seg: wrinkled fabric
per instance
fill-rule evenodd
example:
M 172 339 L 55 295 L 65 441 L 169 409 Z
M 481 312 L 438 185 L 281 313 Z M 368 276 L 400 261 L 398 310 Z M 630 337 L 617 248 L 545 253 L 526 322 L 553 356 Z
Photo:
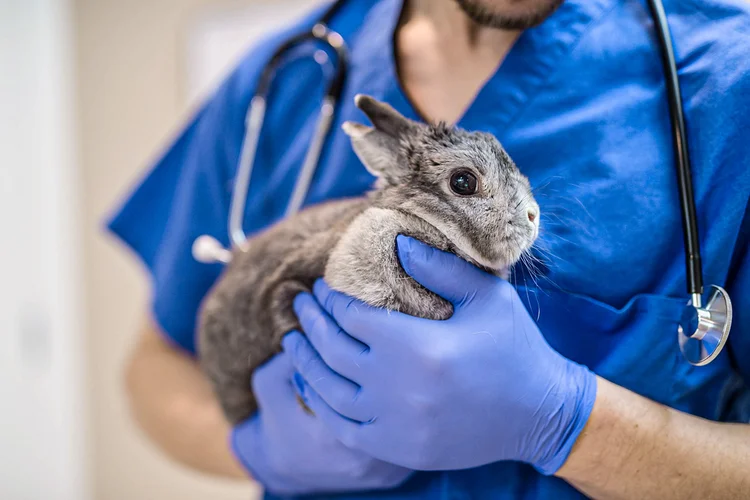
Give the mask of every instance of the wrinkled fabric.
M 658 49 L 645 3 L 634 0 L 568 0 L 543 24 L 525 32 L 458 122 L 462 127 L 493 132 L 531 182 L 542 212 L 534 273 L 519 267 L 510 278 L 547 341 L 560 353 L 616 383 L 672 407 L 710 419 L 747 422 L 750 414 L 750 277 L 748 197 L 750 185 L 750 5 L 744 0 L 667 0 L 665 4 L 675 44 L 692 165 L 705 283 L 724 286 L 733 297 L 735 317 L 728 347 L 710 366 L 697 368 L 684 361 L 677 346 L 676 323 L 687 300 L 683 242 L 666 95 Z M 196 264 L 190 255 L 193 238 L 207 232 L 227 244 L 226 230 L 229 201 L 244 129 L 244 117 L 260 70 L 276 46 L 289 35 L 311 27 L 320 9 L 256 46 L 185 128 L 109 221 L 108 226 L 138 255 L 153 278 L 153 313 L 168 339 L 190 356 L 195 354 L 195 318 L 199 302 L 221 271 L 221 266 Z M 399 0 L 350 0 L 330 25 L 344 36 L 352 52 L 349 75 L 333 128 L 305 205 L 365 192 L 374 181 L 354 155 L 347 137 L 338 129 L 344 120 L 366 121 L 352 103 L 355 93 L 366 93 L 391 104 L 404 115 L 419 120 L 396 78 L 392 35 L 402 6 Z M 246 210 L 246 230 L 250 235 L 281 218 L 311 136 L 322 90 L 317 65 L 308 58 L 290 60 L 276 77 Z M 529 466 L 514 462 L 500 462 L 471 470 L 415 474 L 404 486 L 387 493 L 344 495 L 339 498 L 576 498 L 582 496 L 561 480 L 543 476 Z

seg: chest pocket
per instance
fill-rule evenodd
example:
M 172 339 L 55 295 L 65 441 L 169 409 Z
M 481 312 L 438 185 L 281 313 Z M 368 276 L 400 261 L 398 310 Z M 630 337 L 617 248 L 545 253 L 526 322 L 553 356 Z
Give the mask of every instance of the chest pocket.
M 726 351 L 708 366 L 695 367 L 685 360 L 678 347 L 677 327 L 688 298 L 676 298 L 652 294 L 637 294 L 620 309 L 584 295 L 558 290 L 542 290 L 534 288 L 519 287 L 518 293 L 550 345 L 565 357 L 587 366 L 603 378 L 671 407 L 707 418 L 718 419 L 721 412 L 722 389 L 733 376 Z

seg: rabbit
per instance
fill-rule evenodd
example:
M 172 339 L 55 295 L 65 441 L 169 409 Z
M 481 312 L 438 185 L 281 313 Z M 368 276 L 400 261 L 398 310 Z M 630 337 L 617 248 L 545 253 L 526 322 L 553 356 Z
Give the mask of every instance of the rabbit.
M 199 364 L 212 383 L 225 416 L 234 425 L 248 418 L 258 409 L 249 383 L 254 370 L 281 350 L 281 337 L 294 329 L 302 331 L 292 308 L 293 299 L 299 292 L 310 291 L 315 280 L 322 276 L 331 288 L 374 306 L 434 320 L 446 320 L 453 313 L 452 304 L 421 286 L 404 272 L 397 257 L 396 235 L 410 236 L 441 250 L 451 252 L 490 273 L 506 278 L 508 269 L 532 246 L 539 233 L 539 207 L 533 196 L 529 183 L 494 136 L 483 132 L 470 132 L 443 124 L 432 125 L 408 120 L 387 104 L 365 95 L 356 95 L 355 104 L 372 121 L 372 127 L 347 121 L 341 126 L 350 139 L 355 154 L 376 178 L 372 191 L 361 197 L 336 200 L 309 207 L 259 233 L 233 254 L 233 258 L 201 304 L 198 321 Z

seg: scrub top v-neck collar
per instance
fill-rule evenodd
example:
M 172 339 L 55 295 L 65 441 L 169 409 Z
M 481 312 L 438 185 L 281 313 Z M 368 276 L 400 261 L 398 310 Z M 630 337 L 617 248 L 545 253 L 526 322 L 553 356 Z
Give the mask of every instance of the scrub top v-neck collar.
M 545 84 L 559 67 L 566 64 L 566 56 L 574 49 L 577 42 L 592 22 L 614 6 L 614 0 L 567 0 L 541 25 L 525 31 L 520 35 L 499 67 L 482 87 L 457 123 L 460 127 L 470 130 L 483 130 L 490 124 L 493 130 L 500 133 L 498 139 L 503 140 L 502 131 L 510 127 L 539 92 L 544 91 Z M 353 92 L 366 93 L 390 103 L 403 114 L 413 119 L 423 121 L 419 114 L 408 98 L 399 79 L 395 57 L 395 35 L 404 5 L 404 0 L 383 0 L 373 7 L 363 22 L 362 28 L 352 46 L 352 68 L 350 84 Z

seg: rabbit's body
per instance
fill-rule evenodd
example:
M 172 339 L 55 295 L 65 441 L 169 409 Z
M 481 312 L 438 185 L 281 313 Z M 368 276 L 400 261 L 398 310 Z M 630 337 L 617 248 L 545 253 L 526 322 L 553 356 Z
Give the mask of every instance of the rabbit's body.
M 419 125 L 410 122 L 385 105 L 367 98 L 357 102 L 376 125 L 376 129 L 350 124 L 346 129 L 362 162 L 381 178 L 378 188 L 365 197 L 328 202 L 307 209 L 275 225 L 249 240 L 243 249 L 234 252 L 232 261 L 203 302 L 199 325 L 199 349 L 201 365 L 211 381 L 227 418 L 234 424 L 250 416 L 257 408 L 250 386 L 252 372 L 280 350 L 281 339 L 289 331 L 300 328 L 291 305 L 298 292 L 309 291 L 317 278 L 323 277 L 332 288 L 371 305 L 429 319 L 447 319 L 453 313 L 451 304 L 419 285 L 402 270 L 395 247 L 397 234 L 414 237 L 436 248 L 454 253 L 490 272 L 501 275 L 535 239 L 537 226 L 528 211 L 525 227 L 513 213 L 511 217 L 496 214 L 498 199 L 505 212 L 537 210 L 526 181 L 493 139 L 485 135 Z M 488 207 L 485 201 L 472 201 L 471 221 L 465 221 L 467 197 L 458 205 L 441 191 L 440 180 L 451 172 L 462 171 L 450 165 L 458 158 L 485 171 L 483 188 L 493 204 Z M 510 186 L 512 192 L 502 193 L 490 181 L 500 186 Z M 410 160 L 414 162 L 410 171 L 401 164 Z M 393 134 L 401 140 L 397 143 L 389 142 Z M 454 151 L 450 156 L 441 155 L 445 149 Z M 405 148 L 412 156 L 407 159 L 402 155 Z
M 301 291 L 310 291 L 316 278 L 323 277 L 332 288 L 370 304 L 430 319 L 446 319 L 453 313 L 450 303 L 426 290 L 405 274 L 398 261 L 395 245 L 398 233 L 411 236 L 442 250 L 452 250 L 448 240 L 433 227 L 411 215 L 380 207 L 369 197 L 320 204 L 285 220 L 250 240 L 243 251 L 236 251 L 228 268 L 204 303 L 201 326 L 200 347 L 202 366 L 214 383 L 226 415 L 233 422 L 241 421 L 255 411 L 256 405 L 248 384 L 253 370 L 279 351 L 281 339 L 289 331 L 300 328 L 291 306 L 294 296 Z
M 366 203 L 360 199 L 328 203 L 302 211 L 294 217 L 285 220 L 249 240 L 242 250 L 235 251 L 231 262 L 205 300 L 201 309 L 198 342 L 201 366 L 211 381 L 227 418 L 235 423 L 249 416 L 257 408 L 250 388 L 250 378 L 253 370 L 262 364 L 279 349 L 282 335 L 298 325 L 290 304 L 296 292 L 310 289 L 315 278 L 322 276 L 328 256 L 349 222 L 364 210 Z

